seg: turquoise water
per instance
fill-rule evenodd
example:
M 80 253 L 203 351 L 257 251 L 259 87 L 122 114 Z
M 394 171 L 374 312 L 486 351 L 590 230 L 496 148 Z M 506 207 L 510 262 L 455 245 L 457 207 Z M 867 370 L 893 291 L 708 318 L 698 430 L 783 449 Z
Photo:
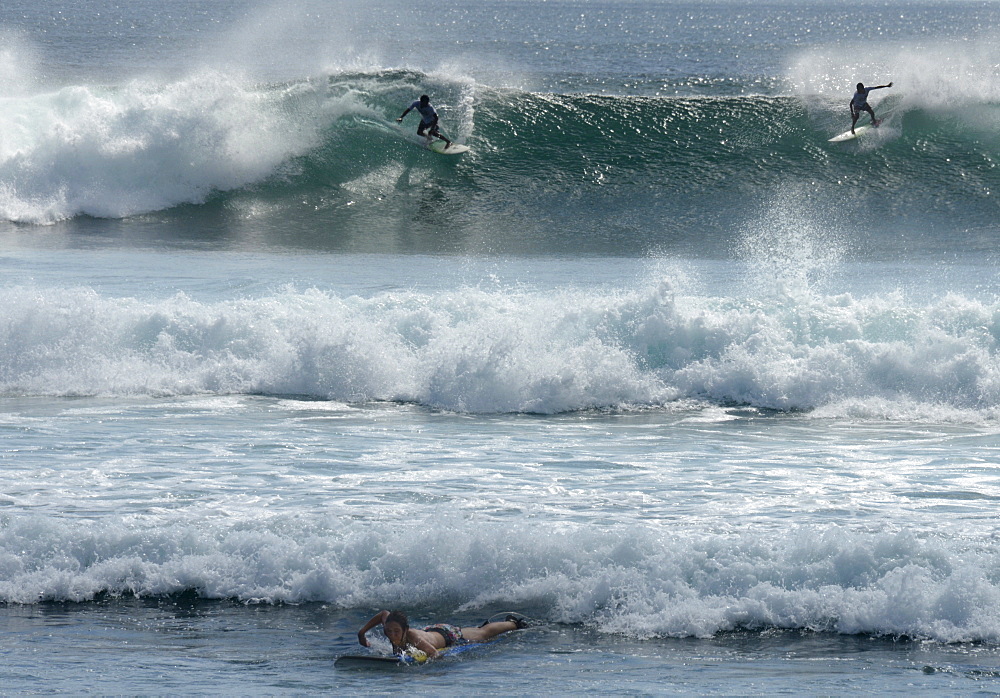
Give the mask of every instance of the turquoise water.
M 794 693 L 994 691 L 997 677 L 1000 582 L 997 536 L 1000 301 L 994 240 L 998 231 L 996 3 L 832 3 L 494 2 L 358 6 L 169 2 L 151 6 L 10 3 L 0 10 L 0 303 L 0 604 L 4 690 L 13 693 L 435 693 L 449 681 L 476 693 Z M 379 673 L 334 670 L 335 657 L 358 651 L 356 629 L 381 608 L 402 608 L 416 621 L 475 625 L 498 611 L 519 610 L 540 621 L 484 650 L 430 666 Z M 429 154 L 394 118 L 422 91 L 432 95 L 445 131 L 473 149 L 454 159 Z M 856 81 L 895 85 L 871 96 L 884 124 L 874 139 L 835 146 L 826 140 L 850 125 L 847 104 Z

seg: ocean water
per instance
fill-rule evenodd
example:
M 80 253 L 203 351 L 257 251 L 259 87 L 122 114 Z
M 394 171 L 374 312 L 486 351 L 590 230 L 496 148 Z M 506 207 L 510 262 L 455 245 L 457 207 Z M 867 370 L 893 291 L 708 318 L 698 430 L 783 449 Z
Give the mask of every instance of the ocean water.
M 437 693 L 448 685 L 476 694 L 996 693 L 1000 688 L 1000 278 L 1000 4 L 994 1 L 764 2 L 641 0 L 446 0 L 434 3 L 9 1 L 0 17 L 0 693 L 204 694 Z M 501 610 L 521 610 L 538 624 L 455 659 L 383 672 L 335 670 L 338 655 L 389 650 L 377 631 L 370 651 L 357 645 L 357 628 L 382 608 L 402 608 L 416 622 L 478 623 Z M 420 148 L 413 114 L 400 128 L 393 121 L 418 94 L 430 93 L 447 134 L 473 150 L 448 158 Z M 847 104 L 857 82 L 894 85 L 870 96 L 883 125 L 869 137 L 836 145 L 826 140 L 850 127 Z

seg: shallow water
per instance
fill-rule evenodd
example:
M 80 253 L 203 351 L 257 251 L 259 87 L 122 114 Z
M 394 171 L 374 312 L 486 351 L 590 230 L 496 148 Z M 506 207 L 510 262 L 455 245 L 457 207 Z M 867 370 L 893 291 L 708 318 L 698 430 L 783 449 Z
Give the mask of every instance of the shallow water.
M 365 619 L 359 614 L 345 614 L 315 603 L 300 607 L 249 606 L 184 598 L 166 598 L 153 601 L 103 601 L 84 604 L 53 604 L 3 609 L 4 625 L 20 637 L 5 653 L 5 684 L 42 687 L 51 693 L 146 692 L 153 684 L 163 691 L 191 694 L 390 693 L 401 690 L 420 694 L 438 691 L 442 684 L 473 686 L 484 694 L 597 693 L 609 691 L 630 695 L 673 693 L 723 694 L 744 693 L 940 692 L 993 693 L 1000 670 L 996 653 L 978 645 L 953 645 L 796 631 L 727 632 L 706 640 L 684 639 L 632 640 L 554 624 L 502 637 L 495 645 L 424 667 L 396 667 L 386 670 L 332 670 L 333 658 L 361 649 L 348 643 Z

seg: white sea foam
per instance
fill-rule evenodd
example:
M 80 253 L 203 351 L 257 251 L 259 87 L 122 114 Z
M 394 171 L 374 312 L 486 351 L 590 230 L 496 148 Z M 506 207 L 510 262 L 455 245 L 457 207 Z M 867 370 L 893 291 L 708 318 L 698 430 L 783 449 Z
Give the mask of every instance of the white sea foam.
M 616 292 L 567 289 L 554 293 L 468 288 L 440 293 L 390 292 L 367 298 L 339 296 L 326 291 L 289 289 L 271 296 L 208 303 L 181 294 L 158 302 L 104 297 L 88 289 L 5 288 L 0 295 L 6 314 L 0 324 L 0 390 L 6 396 L 69 395 L 296 394 L 347 402 L 382 400 L 412 402 L 455 411 L 479 413 L 527 412 L 552 413 L 584 409 L 656 406 L 689 397 L 782 410 L 843 409 L 847 415 L 884 415 L 891 405 L 908 419 L 917 411 L 978 420 L 992 418 L 1000 404 L 1000 367 L 996 349 L 1000 330 L 1000 305 L 952 294 L 925 304 L 908 304 L 902 296 L 782 296 L 766 301 L 678 295 L 667 281 L 651 287 Z
M 88 600 L 100 593 L 152 596 L 194 590 L 206 598 L 234 598 L 249 602 L 325 602 L 343 608 L 458 605 L 466 611 L 505 605 L 542 610 L 549 621 L 588 624 L 604 632 L 637 637 L 703 637 L 738 628 L 798 628 L 837 632 L 916 636 L 945 642 L 1000 641 L 1000 586 L 995 576 L 999 559 L 991 546 L 968 541 L 921 539 L 906 533 L 853 533 L 838 529 L 804 529 L 776 534 L 748 531 L 735 535 L 667 533 L 655 527 L 602 530 L 569 526 L 541 531 L 527 524 L 431 527 L 342 527 L 342 523 L 301 518 L 281 522 L 232 525 L 218 521 L 160 523 L 140 520 L 85 522 L 27 516 L 7 518 L 0 532 L 0 601 L 31 604 L 42 600 Z
M 8 98 L 0 115 L 0 131 L 6 135 L 0 144 L 0 218 L 27 223 L 49 223 L 83 214 L 101 217 L 121 217 L 204 200 L 214 192 L 238 188 L 273 175 L 284 162 L 312 147 L 336 103 L 327 101 L 307 83 L 298 83 L 283 90 L 258 88 L 225 74 L 207 71 L 164 85 L 141 79 L 120 87 L 74 86 L 52 92 Z

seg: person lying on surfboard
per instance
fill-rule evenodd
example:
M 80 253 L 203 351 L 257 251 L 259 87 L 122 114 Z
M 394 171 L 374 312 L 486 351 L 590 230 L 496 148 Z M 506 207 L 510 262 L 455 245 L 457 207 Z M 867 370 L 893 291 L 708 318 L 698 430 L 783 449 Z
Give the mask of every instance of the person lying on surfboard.
M 873 109 L 867 102 L 869 92 L 876 89 L 891 88 L 893 84 L 892 82 L 884 85 L 866 88 L 863 83 L 859 82 L 856 87 L 856 91 L 850 103 L 850 108 L 852 117 L 851 134 L 855 133 L 855 126 L 859 118 L 862 111 L 868 112 L 871 118 L 871 122 L 874 127 L 878 125 Z
M 396 121 L 401 124 L 405 116 L 412 110 L 416 109 L 421 115 L 421 121 L 417 129 L 417 135 L 426 137 L 429 144 L 433 136 L 446 142 L 445 149 L 451 146 L 451 141 L 441 134 L 438 127 L 438 116 L 436 111 L 430 104 L 429 95 L 422 95 L 418 100 L 413 102 L 402 114 Z
M 412 647 L 422 651 L 429 657 L 437 656 L 438 650 L 461 644 L 486 642 L 503 633 L 527 627 L 527 621 L 518 614 L 508 614 L 506 620 L 486 623 L 478 627 L 469 627 L 461 628 L 447 623 L 438 623 L 426 626 L 421 629 L 411 628 L 407 617 L 403 612 L 383 610 L 367 622 L 358 632 L 359 643 L 365 647 L 370 647 L 365 633 L 381 624 L 386 637 L 391 641 L 394 654 L 398 655 Z

